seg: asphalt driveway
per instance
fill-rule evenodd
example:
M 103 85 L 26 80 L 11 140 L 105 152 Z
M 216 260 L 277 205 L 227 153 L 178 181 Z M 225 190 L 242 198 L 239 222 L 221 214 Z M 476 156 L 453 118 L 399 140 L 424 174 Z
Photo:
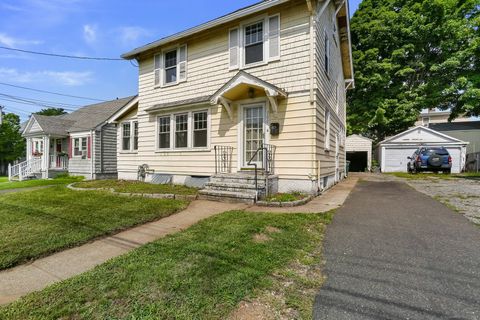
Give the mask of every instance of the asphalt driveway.
M 342 208 L 337 211 L 332 224 L 328 227 L 325 240 L 325 272 L 327 279 L 315 300 L 314 319 L 480 319 L 480 228 L 435 200 L 413 189 L 404 183 L 387 181 L 375 182 L 359 182 Z

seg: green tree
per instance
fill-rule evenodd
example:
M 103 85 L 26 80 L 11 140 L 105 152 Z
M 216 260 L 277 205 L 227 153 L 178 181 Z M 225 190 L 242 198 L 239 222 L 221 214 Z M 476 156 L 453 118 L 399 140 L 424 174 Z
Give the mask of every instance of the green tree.
M 35 113 L 35 114 L 47 116 L 53 116 L 62 115 L 68 113 L 62 108 L 56 108 L 50 107 L 52 108 L 45 108 L 40 111 Z
M 24 156 L 25 154 L 25 140 L 22 136 L 20 130 L 20 117 L 14 114 L 10 113 L 4 115 L 2 124 L 0 126 L 0 174 L 5 174 L 8 164 Z
M 352 45 L 356 86 L 348 95 L 348 116 L 349 132 L 365 134 L 377 140 L 402 131 L 413 125 L 422 109 L 429 108 L 452 109 L 451 119 L 463 114 L 471 116 L 480 116 L 480 57 L 479 16 L 480 0 L 363 0 L 351 21 Z

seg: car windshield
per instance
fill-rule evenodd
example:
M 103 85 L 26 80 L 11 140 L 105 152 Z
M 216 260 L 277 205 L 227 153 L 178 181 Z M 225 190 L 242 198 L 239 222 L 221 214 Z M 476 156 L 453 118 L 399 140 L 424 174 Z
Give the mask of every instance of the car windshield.
M 447 155 L 449 154 L 447 150 L 442 148 L 430 148 L 432 149 L 427 149 L 426 152 L 427 155 L 431 155 L 435 153 L 435 154 L 440 155 Z

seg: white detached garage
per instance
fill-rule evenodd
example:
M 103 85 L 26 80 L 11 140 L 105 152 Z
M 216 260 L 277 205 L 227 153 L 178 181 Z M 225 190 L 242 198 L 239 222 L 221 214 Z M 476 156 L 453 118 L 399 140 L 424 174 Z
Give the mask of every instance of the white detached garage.
M 388 138 L 377 145 L 377 152 L 382 172 L 407 172 L 408 157 L 411 156 L 416 149 L 421 146 L 432 147 L 445 147 L 449 152 L 452 159 L 452 164 L 451 173 L 461 173 L 464 167 L 466 156 L 466 147 L 468 142 L 462 141 L 444 134 L 422 126 L 412 128 L 392 137 Z

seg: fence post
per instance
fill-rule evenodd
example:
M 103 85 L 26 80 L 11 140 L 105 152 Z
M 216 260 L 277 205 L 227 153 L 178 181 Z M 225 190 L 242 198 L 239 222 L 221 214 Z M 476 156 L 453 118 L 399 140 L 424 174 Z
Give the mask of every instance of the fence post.
M 11 181 L 12 180 L 11 177 L 11 165 L 9 162 L 8 167 L 8 180 Z
M 480 153 L 477 153 L 476 156 L 476 171 L 478 174 L 480 167 Z

